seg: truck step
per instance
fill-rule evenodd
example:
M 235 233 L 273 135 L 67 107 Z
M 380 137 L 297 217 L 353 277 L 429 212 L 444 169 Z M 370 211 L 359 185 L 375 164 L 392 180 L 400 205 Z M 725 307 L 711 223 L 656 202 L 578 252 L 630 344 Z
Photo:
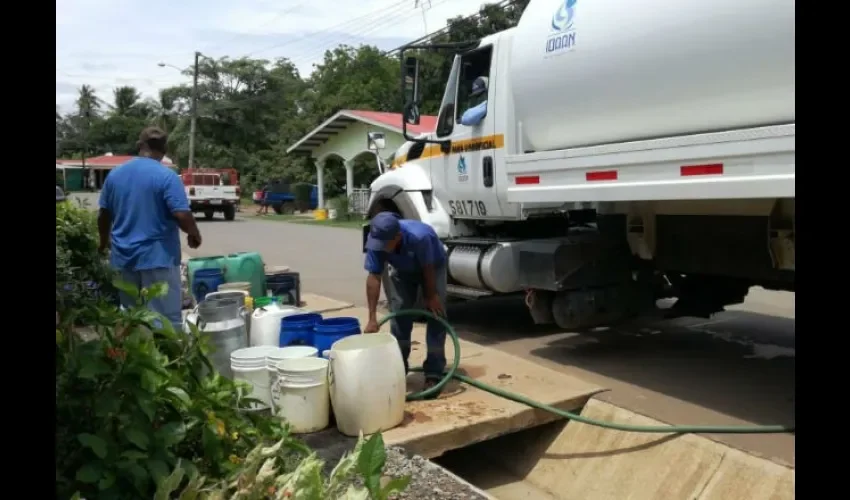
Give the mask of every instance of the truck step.
M 446 290 L 448 295 L 456 296 L 471 300 L 492 296 L 493 292 L 463 286 L 448 284 Z

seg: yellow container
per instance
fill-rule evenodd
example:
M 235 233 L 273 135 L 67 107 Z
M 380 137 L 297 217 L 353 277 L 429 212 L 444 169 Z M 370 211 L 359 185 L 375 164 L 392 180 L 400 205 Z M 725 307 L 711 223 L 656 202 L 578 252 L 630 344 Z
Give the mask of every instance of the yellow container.
M 328 216 L 328 212 L 327 209 L 317 209 L 313 211 L 314 216 L 314 220 L 327 220 Z

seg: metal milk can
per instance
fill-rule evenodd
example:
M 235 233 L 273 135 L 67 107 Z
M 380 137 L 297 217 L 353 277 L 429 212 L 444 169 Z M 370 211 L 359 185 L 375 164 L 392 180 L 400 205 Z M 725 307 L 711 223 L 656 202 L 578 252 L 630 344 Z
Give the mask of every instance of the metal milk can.
M 249 346 L 245 318 L 246 312 L 237 299 L 229 298 L 212 298 L 203 301 L 198 306 L 198 321 L 197 325 L 201 333 L 209 338 L 211 347 L 210 360 L 212 364 L 221 375 L 232 379 L 232 373 L 230 365 L 230 356 L 233 351 Z

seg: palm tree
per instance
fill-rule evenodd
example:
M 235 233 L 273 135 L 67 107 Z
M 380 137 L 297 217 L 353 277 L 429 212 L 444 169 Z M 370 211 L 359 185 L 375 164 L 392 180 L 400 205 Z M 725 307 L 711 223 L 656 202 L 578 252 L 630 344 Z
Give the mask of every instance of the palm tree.
M 113 113 L 118 116 L 126 116 L 131 115 L 134 110 L 137 106 L 142 95 L 133 86 L 122 86 L 116 88 L 113 90 L 114 98 Z
M 76 101 L 80 116 L 89 118 L 97 114 L 100 110 L 101 102 L 97 96 L 94 89 L 90 86 L 85 84 L 78 89 L 78 97 Z

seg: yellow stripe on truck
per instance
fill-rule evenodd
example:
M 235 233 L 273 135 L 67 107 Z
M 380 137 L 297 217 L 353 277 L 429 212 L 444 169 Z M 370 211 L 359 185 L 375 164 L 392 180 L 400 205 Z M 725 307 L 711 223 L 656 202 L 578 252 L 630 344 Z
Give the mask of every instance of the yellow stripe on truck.
M 449 155 L 475 151 L 483 151 L 495 149 L 499 149 L 504 147 L 504 135 L 501 134 L 486 136 L 456 141 L 452 141 Z M 428 144 L 424 149 L 422 154 L 417 159 L 425 159 L 444 155 L 441 150 L 439 144 Z M 407 161 L 407 155 L 403 155 L 395 159 L 389 168 L 393 169 L 397 168 Z

